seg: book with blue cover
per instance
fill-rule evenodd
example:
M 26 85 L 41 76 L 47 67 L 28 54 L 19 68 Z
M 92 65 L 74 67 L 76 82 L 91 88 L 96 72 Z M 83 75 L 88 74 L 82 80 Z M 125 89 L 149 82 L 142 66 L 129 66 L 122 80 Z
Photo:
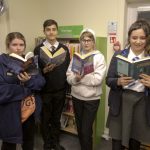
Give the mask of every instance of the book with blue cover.
M 149 75 L 150 75 L 150 57 L 146 57 L 142 59 L 136 60 L 134 61 L 130 60 L 127 58 L 121 55 L 118 55 L 116 56 L 117 60 L 117 71 L 119 76 L 123 75 L 126 76 L 132 77 L 134 79 L 139 79 L 139 75 L 143 73 Z
M 22 72 L 26 72 L 30 75 L 35 75 L 39 73 L 38 60 L 38 56 L 34 56 L 33 52 L 28 52 L 25 56 L 24 58 L 21 56 L 14 53 L 9 54 L 10 58 L 10 62 L 8 64 L 8 68 L 11 70 L 9 71 L 17 75 L 21 73 Z
M 79 73 L 80 75 L 84 75 L 94 72 L 94 68 L 93 59 L 94 55 L 98 53 L 97 51 L 94 51 L 90 52 L 86 54 L 82 54 L 82 55 L 76 52 L 74 53 L 73 57 L 73 61 L 71 70 L 76 73 Z

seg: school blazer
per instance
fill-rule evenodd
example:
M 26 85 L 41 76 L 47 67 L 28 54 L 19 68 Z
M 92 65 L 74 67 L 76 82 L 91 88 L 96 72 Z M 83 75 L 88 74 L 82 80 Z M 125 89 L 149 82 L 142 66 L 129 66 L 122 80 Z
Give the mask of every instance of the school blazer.
M 112 58 L 110 64 L 106 78 L 106 83 L 108 87 L 109 85 L 110 89 L 110 90 L 108 98 L 109 112 L 114 116 L 118 116 L 120 112 L 120 109 L 122 98 L 123 89 L 122 86 L 118 86 L 117 83 L 118 76 L 117 73 L 117 66 L 116 55 L 120 54 L 121 55 L 125 57 L 127 57 L 129 53 L 129 49 L 124 49 L 124 50 L 116 52 L 115 53 Z M 150 125 L 150 89 L 146 87 L 145 93 L 146 107 L 146 116 L 148 124 Z

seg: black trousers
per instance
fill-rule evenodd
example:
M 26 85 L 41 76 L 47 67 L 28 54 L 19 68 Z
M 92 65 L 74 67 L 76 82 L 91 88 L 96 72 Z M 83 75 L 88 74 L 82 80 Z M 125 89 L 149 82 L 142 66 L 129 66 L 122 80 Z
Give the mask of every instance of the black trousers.
M 34 142 L 35 128 L 35 123 L 34 116 L 33 115 L 29 117 L 23 124 L 23 140 L 22 149 L 25 150 L 33 150 L 34 148 Z
M 142 144 L 138 141 L 134 139 L 130 139 L 129 142 L 129 150 L 140 150 L 140 144 Z M 118 140 L 112 139 L 112 150 L 125 150 L 125 148 L 123 145 L 122 147 L 121 140 Z
M 48 93 L 43 95 L 42 98 L 43 106 L 42 104 L 42 109 L 41 120 L 42 118 L 41 125 L 41 129 L 44 142 L 44 149 L 52 147 L 59 143 L 60 125 L 60 119 L 64 104 L 66 95 L 66 91 L 64 90 L 54 93 Z
M 1 150 L 16 150 L 16 144 L 14 143 L 2 142 L 2 145 Z
M 97 100 L 85 101 L 77 99 L 74 96 L 73 98 L 73 104 L 74 106 L 75 116 L 77 127 L 78 135 L 81 147 L 81 150 L 92 150 L 93 148 L 93 140 L 92 136 L 93 132 L 93 123 L 95 119 L 96 115 L 99 105 L 99 99 Z
M 23 130 L 23 140 L 22 149 L 25 150 L 33 150 L 34 148 L 34 136 L 35 126 L 34 117 L 33 115 L 31 116 L 24 122 L 22 126 Z M 12 143 L 4 142 L 3 140 L 1 150 L 16 150 L 16 143 Z

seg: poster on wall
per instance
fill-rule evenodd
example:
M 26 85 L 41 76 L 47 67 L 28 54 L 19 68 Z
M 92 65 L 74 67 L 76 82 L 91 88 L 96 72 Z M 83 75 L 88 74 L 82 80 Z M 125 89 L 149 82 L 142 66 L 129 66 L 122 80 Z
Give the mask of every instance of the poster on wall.
M 116 40 L 117 36 L 117 22 L 113 21 L 109 21 L 111 22 L 108 22 L 108 34 L 109 42 L 111 43 L 115 43 L 117 39 Z
M 71 26 L 59 26 L 58 33 L 59 31 L 59 36 L 58 34 L 59 38 L 78 38 L 80 35 L 80 33 L 83 29 L 83 25 L 73 25 Z

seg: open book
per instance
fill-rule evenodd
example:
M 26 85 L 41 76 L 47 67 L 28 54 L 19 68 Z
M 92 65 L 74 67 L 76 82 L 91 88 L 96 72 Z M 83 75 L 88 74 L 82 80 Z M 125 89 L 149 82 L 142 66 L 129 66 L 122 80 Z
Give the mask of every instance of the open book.
M 131 77 L 135 79 L 138 79 L 140 74 L 144 73 L 145 74 L 150 75 L 150 57 L 145 57 L 145 58 L 134 61 L 132 61 L 127 58 L 120 55 L 118 55 L 116 56 L 117 60 L 117 69 L 118 75 L 123 75 Z
M 94 55 L 98 53 L 97 51 L 92 51 L 92 52 L 85 54 L 82 55 L 76 52 L 75 54 L 74 52 L 73 59 L 72 68 L 71 70 L 76 73 L 79 73 L 80 75 L 84 75 L 94 72 L 94 68 L 93 59 Z
M 63 63 L 66 57 L 66 51 L 62 48 L 58 49 L 52 56 L 52 54 L 47 47 L 43 46 L 42 46 L 40 50 L 40 59 L 46 64 L 54 64 L 59 65 Z
M 14 53 L 9 54 L 9 55 L 11 59 L 10 58 L 10 63 L 8 65 L 9 69 L 10 67 L 11 72 L 17 74 L 17 75 L 22 72 L 26 72 L 30 75 L 35 75 L 39 73 L 38 64 L 38 56 L 34 56 L 33 52 L 28 52 L 25 56 L 24 58 L 21 56 Z

